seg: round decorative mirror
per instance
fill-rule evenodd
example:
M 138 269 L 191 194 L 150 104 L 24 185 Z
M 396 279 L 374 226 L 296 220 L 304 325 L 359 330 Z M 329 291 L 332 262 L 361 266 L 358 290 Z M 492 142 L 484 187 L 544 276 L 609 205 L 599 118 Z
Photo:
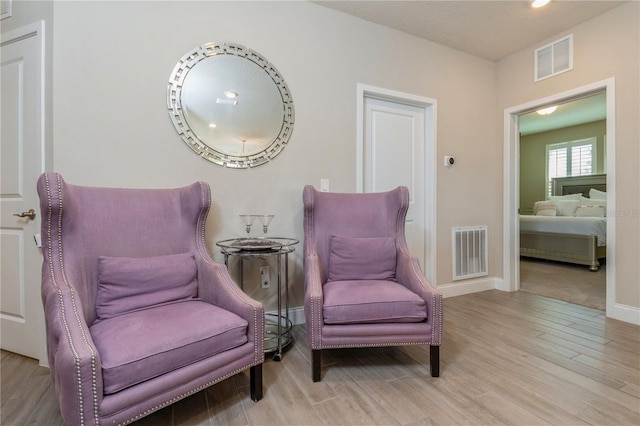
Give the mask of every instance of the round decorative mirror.
M 172 72 L 167 89 L 167 101 L 171 120 L 182 139 L 192 150 L 205 159 L 219 165 L 234 168 L 248 168 L 264 164 L 279 154 L 284 148 L 292 133 L 294 121 L 294 109 L 292 97 L 284 80 L 275 67 L 255 51 L 234 43 L 208 43 L 195 48 L 182 57 Z

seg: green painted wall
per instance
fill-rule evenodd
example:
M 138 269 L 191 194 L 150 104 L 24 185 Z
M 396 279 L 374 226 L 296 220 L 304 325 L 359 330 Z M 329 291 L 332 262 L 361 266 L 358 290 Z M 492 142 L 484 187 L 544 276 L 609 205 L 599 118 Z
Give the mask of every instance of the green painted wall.
M 520 147 L 520 213 L 525 214 L 532 214 L 534 202 L 546 199 L 545 190 L 546 186 L 545 179 L 545 165 L 546 145 L 597 137 L 596 173 L 604 173 L 606 160 L 604 149 L 605 145 L 606 120 L 602 120 L 584 124 L 525 136 L 521 136 Z

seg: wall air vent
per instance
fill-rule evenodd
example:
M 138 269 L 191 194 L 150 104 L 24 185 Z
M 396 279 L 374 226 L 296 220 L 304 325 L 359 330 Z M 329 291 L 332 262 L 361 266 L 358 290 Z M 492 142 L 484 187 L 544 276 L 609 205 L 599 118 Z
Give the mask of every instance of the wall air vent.
M 487 226 L 477 226 L 475 227 L 456 227 L 452 229 L 453 265 L 453 281 L 488 275 L 487 250 Z
M 0 20 L 11 17 L 12 13 L 12 0 L 1 0 L 0 3 Z
M 561 39 L 541 47 L 535 50 L 535 60 L 534 81 L 536 82 L 573 69 L 573 35 L 571 34 Z

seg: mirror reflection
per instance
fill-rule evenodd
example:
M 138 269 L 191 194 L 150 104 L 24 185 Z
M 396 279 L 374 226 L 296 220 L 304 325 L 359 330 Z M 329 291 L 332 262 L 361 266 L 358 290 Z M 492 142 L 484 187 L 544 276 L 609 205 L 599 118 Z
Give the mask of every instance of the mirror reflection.
M 264 164 L 281 152 L 291 135 L 294 114 L 293 103 L 286 84 L 273 65 L 257 53 L 238 45 L 210 43 L 199 47 L 185 55 L 174 69 L 168 86 L 168 104 L 173 123 L 184 142 L 205 159 L 227 167 L 245 168 Z

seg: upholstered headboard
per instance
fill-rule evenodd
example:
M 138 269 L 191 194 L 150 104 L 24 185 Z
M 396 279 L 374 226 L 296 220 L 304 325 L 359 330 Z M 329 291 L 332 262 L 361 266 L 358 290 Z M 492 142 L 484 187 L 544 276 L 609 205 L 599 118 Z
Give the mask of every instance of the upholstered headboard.
M 606 192 L 606 174 L 598 174 L 596 175 L 577 176 L 557 178 L 553 178 L 552 183 L 553 195 L 564 195 L 582 193 L 584 197 L 589 197 L 589 193 L 591 188 Z

